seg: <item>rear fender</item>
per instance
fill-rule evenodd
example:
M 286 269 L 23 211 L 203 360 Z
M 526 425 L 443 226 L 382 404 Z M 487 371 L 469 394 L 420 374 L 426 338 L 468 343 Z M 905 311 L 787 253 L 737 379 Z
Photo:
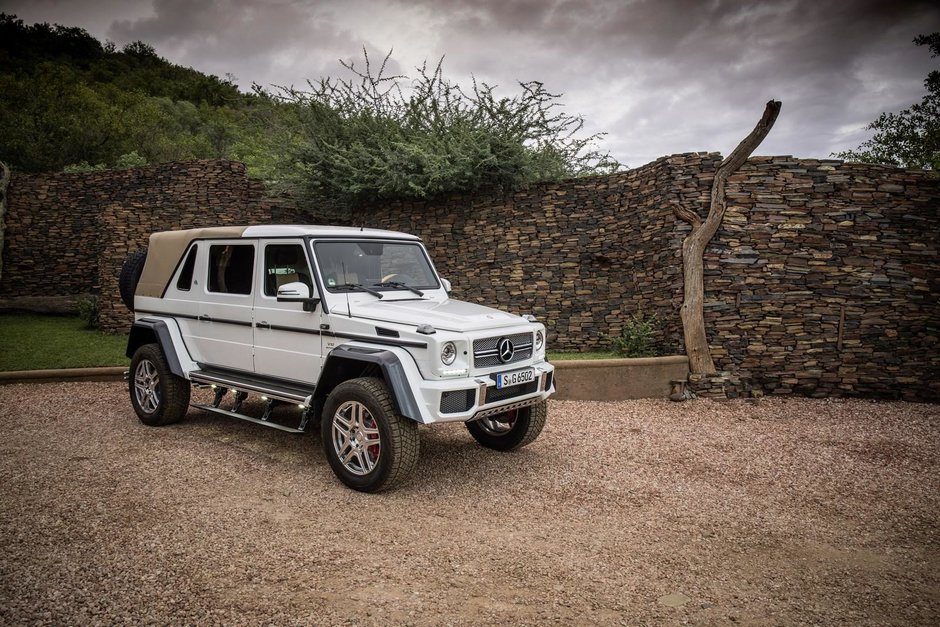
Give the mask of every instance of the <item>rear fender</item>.
M 126 356 L 132 359 L 134 354 L 141 346 L 151 343 L 157 343 L 161 349 L 173 374 L 188 379 L 188 373 L 198 367 L 187 352 L 177 325 L 173 320 L 143 318 L 134 322 L 129 335 Z

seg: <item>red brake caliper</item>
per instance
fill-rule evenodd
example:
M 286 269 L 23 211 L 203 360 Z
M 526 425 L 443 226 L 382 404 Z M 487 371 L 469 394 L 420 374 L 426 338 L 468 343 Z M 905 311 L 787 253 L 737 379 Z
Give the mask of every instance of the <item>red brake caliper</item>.
M 373 462 L 377 460 L 379 453 L 380 448 L 378 444 L 373 444 L 367 447 L 367 452 Z M 377 429 L 377 424 L 373 418 L 368 419 L 368 428 L 373 429 Z

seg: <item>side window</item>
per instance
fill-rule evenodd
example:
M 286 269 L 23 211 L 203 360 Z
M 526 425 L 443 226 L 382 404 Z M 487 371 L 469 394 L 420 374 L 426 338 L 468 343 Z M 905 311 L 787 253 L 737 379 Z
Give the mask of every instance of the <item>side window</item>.
M 302 282 L 310 288 L 312 294 L 312 281 L 307 261 L 302 246 L 298 244 L 270 244 L 265 247 L 264 262 L 264 295 L 269 296 L 276 296 L 278 287 L 293 282 Z
M 188 291 L 191 289 L 193 276 L 194 272 L 198 246 L 194 244 L 191 248 L 189 253 L 184 263 L 177 282 L 177 289 L 184 291 Z
M 211 245 L 209 253 L 208 282 L 208 291 L 213 292 L 247 295 L 251 293 L 254 262 L 254 247 L 250 245 Z

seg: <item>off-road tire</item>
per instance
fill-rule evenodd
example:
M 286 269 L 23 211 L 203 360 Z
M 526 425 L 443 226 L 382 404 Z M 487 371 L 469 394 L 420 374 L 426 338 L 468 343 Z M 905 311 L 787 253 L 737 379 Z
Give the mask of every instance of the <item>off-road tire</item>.
M 191 386 L 187 380 L 172 373 L 158 344 L 152 343 L 139 347 L 131 360 L 128 387 L 132 406 L 141 422 L 149 426 L 162 426 L 177 422 L 185 416 L 190 402 Z M 152 393 L 147 393 L 148 388 Z
M 321 434 L 325 456 L 337 477 L 347 486 L 358 491 L 374 493 L 386 490 L 406 480 L 414 472 L 419 454 L 419 439 L 416 422 L 400 415 L 396 410 L 392 395 L 384 381 L 369 376 L 346 381 L 336 386 L 327 398 L 322 415 Z M 379 451 L 374 468 L 362 474 L 358 474 L 348 469 L 341 460 L 334 436 L 341 437 L 334 428 L 335 423 L 340 430 L 348 428 L 337 421 L 337 412 L 350 403 L 358 404 L 367 411 L 378 430 L 379 440 Z
M 142 248 L 130 254 L 123 263 L 119 277 L 119 291 L 121 300 L 128 310 L 134 311 L 134 297 L 142 272 L 147 255 L 147 248 Z
M 486 423 L 480 420 L 465 423 L 469 432 L 478 443 L 487 448 L 502 451 L 512 451 L 527 445 L 536 439 L 543 429 L 547 415 L 547 401 L 542 401 L 534 405 L 517 410 L 515 419 L 506 431 L 498 433 L 486 427 Z M 483 420 L 496 421 L 504 416 L 497 415 Z

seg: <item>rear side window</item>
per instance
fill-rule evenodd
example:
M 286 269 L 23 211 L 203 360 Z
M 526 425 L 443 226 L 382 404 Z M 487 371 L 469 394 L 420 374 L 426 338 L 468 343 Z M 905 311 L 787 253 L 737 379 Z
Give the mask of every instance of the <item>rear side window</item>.
M 254 264 L 254 247 L 250 245 L 211 245 L 209 253 L 209 263 L 208 290 L 212 292 L 247 295 L 251 293 Z
M 193 245 L 184 263 L 177 282 L 177 290 L 189 291 L 191 288 L 195 265 L 198 245 Z

